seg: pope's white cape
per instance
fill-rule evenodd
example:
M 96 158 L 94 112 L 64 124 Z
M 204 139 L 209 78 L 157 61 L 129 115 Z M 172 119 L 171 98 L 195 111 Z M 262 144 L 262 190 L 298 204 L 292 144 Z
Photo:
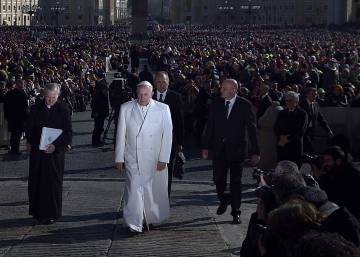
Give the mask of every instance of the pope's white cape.
M 159 224 L 168 218 L 170 214 L 170 208 L 167 190 L 168 178 L 168 173 L 167 168 L 162 171 L 157 171 L 157 162 L 169 163 L 172 141 L 172 124 L 170 111 L 168 105 L 152 100 L 150 102 L 145 121 L 135 99 L 123 104 L 120 109 L 116 141 L 115 162 L 119 163 L 124 161 L 126 173 L 126 182 L 124 192 L 124 202 L 123 211 L 124 225 L 134 230 L 141 232 L 144 218 L 148 224 Z

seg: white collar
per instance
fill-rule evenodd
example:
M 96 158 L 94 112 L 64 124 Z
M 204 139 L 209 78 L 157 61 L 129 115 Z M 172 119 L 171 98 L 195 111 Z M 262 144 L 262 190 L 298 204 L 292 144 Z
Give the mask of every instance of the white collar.
M 138 107 L 140 108 L 138 109 L 145 110 L 149 108 L 151 104 L 151 99 L 150 102 L 145 106 L 139 104 L 137 100 L 136 103 Z
M 230 101 L 230 105 L 233 105 L 234 104 L 237 97 L 236 94 L 232 99 L 228 100 L 225 99 L 225 103 L 228 101 Z
M 168 90 L 167 90 L 163 92 L 161 92 L 157 90 L 157 99 L 161 98 L 160 97 L 160 94 L 164 95 L 163 96 L 163 100 L 164 100 Z

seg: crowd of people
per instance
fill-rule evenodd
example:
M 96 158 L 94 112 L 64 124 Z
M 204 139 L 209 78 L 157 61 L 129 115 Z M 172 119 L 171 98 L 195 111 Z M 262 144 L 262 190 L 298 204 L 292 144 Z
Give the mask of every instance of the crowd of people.
M 271 176 L 262 177 L 262 186 L 258 190 L 258 204 L 249 226 L 248 234 L 241 251 L 241 256 L 307 256 L 311 253 L 323 250 L 318 245 L 339 245 L 336 256 L 357 256 L 360 243 L 360 213 L 358 204 L 360 173 L 351 161 L 349 149 L 342 145 L 329 148 L 319 163 L 314 163 L 316 184 L 309 186 L 300 173 L 304 153 L 314 155 L 313 137 L 316 126 L 321 126 L 330 138 L 334 137 L 332 129 L 321 114 L 320 106 L 345 107 L 360 107 L 360 34 L 316 29 L 297 29 L 275 30 L 259 28 L 248 37 L 248 32 L 242 28 L 201 26 L 186 28 L 179 26 L 163 27 L 142 41 L 131 41 L 126 28 L 59 28 L 54 31 L 46 28 L 26 29 L 4 29 L 0 37 L 0 145 L 9 146 L 9 154 L 20 154 L 19 144 L 26 127 L 32 119 L 33 129 L 39 135 L 39 124 L 34 115 L 39 112 L 47 123 L 52 124 L 45 115 L 55 115 L 57 108 L 63 112 L 64 120 L 69 118 L 65 105 L 73 112 L 85 110 L 90 102 L 95 125 L 92 142 L 94 147 L 102 146 L 101 136 L 105 119 L 110 115 L 109 104 L 115 111 L 115 125 L 121 125 L 117 135 L 134 143 L 140 134 L 127 138 L 125 127 L 135 126 L 129 118 L 122 124 L 118 117 L 131 117 L 133 108 L 139 108 L 138 123 L 144 125 L 150 106 L 156 106 L 164 117 L 170 112 L 172 121 L 166 118 L 167 127 L 155 127 L 165 135 L 170 127 L 175 128 L 172 143 L 167 145 L 167 153 L 163 153 L 161 147 L 157 151 L 165 156 L 160 160 L 153 159 L 149 165 L 157 164 L 157 171 L 164 170 L 191 137 L 203 149 L 202 154 L 205 159 L 209 157 L 209 150 L 214 152 L 214 180 L 220 203 L 217 213 L 221 216 L 231 204 L 234 225 L 241 223 L 241 174 L 249 146 L 252 164 L 266 170 L 276 170 Z M 53 120 L 68 133 L 65 139 L 46 150 L 47 154 L 58 154 L 55 149 L 61 148 L 61 154 L 71 147 L 71 127 L 67 123 Z M 142 232 L 143 212 L 130 204 L 127 210 L 129 227 L 137 232 Z M 107 66 L 106 59 L 109 55 L 111 64 L 126 80 L 126 84 L 114 82 L 109 88 L 105 79 Z M 124 144 L 118 137 L 117 165 L 120 170 L 128 169 Z M 38 218 L 44 218 L 38 208 L 42 205 L 33 196 L 30 214 Z M 53 215 L 42 222 L 49 223 L 61 216 L 61 206 L 57 204 Z M 119 103 L 137 97 L 122 114 Z M 29 118 L 29 106 L 45 101 L 46 108 L 32 110 Z M 226 176 L 230 168 L 230 195 L 226 193 Z M 169 166 L 168 196 L 170 196 L 172 170 Z M 39 137 L 30 142 L 32 149 L 37 148 Z M 34 164 L 43 153 L 37 152 L 32 155 Z M 60 105 L 51 100 L 52 93 L 64 104 Z M 148 65 L 140 67 L 140 58 L 148 59 Z M 133 223 L 131 213 L 142 216 Z M 133 161 L 130 171 L 140 171 Z M 64 156 L 58 160 L 60 174 Z M 140 201 L 137 195 L 129 192 L 128 196 Z M 155 87 L 153 96 L 149 90 Z M 36 173 L 36 165 L 31 168 Z

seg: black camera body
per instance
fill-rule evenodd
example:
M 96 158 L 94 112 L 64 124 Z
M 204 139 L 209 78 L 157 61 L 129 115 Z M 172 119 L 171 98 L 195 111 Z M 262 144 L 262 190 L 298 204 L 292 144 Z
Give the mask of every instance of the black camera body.
M 273 174 L 274 170 L 263 170 L 259 168 L 254 168 L 253 173 L 253 175 L 252 173 L 254 179 L 256 179 L 257 183 L 259 183 L 261 179 L 261 175 L 263 175 L 264 179 L 266 182 L 270 182 L 271 180 L 272 172 Z
M 318 168 L 320 168 L 321 167 L 323 162 L 323 158 L 322 156 L 314 155 L 314 156 L 306 154 L 303 154 L 302 158 L 302 162 L 305 163 L 310 163 L 308 164 L 313 165 L 317 167 Z

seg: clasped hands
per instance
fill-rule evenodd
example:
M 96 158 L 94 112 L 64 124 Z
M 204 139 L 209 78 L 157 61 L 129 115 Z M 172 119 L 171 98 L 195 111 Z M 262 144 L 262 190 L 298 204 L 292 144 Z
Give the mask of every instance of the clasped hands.
M 289 144 L 289 138 L 288 140 L 289 135 L 280 135 L 280 140 L 279 138 L 278 145 L 282 147 L 284 147 L 288 142 Z

